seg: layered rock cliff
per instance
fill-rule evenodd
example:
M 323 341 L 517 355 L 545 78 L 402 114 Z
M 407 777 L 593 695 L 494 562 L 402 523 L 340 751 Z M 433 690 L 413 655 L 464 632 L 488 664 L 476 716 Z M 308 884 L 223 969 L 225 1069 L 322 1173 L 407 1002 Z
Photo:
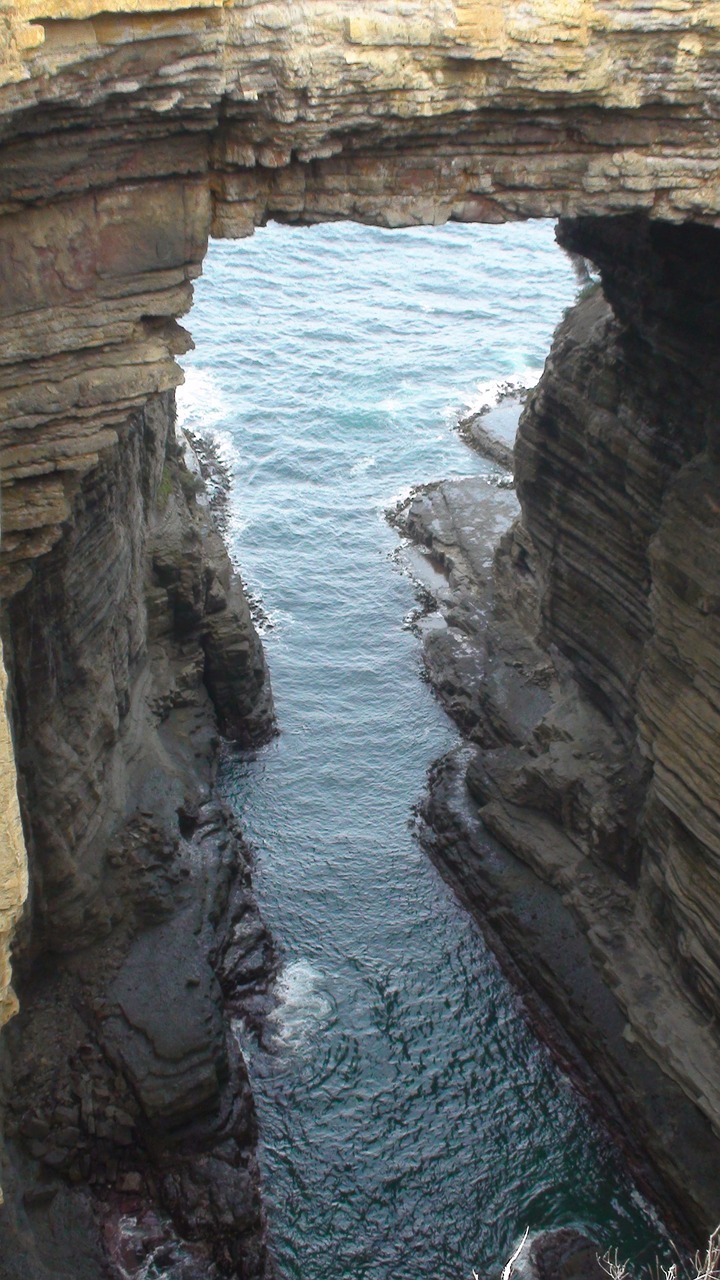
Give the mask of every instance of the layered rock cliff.
M 544 636 L 569 657 L 581 683 L 629 748 L 627 770 L 642 782 L 643 803 L 626 822 L 615 862 L 628 881 L 637 884 L 686 978 L 712 1018 L 717 1015 L 720 992 L 717 931 L 718 793 L 713 761 L 718 730 L 714 672 L 718 640 L 716 575 L 718 371 L 710 354 L 718 339 L 717 269 L 720 264 L 720 235 L 701 228 L 673 228 L 624 219 L 598 227 L 582 221 L 561 225 L 562 240 L 598 261 L 614 316 L 602 319 L 582 343 L 572 339 L 553 356 L 553 368 L 524 423 L 517 452 L 519 494 L 538 558 Z
M 4 18 L 6 58 L 0 90 L 2 327 L 4 397 L 5 589 L 13 592 L 57 537 L 79 483 L 131 410 L 179 380 L 173 358 L 187 340 L 174 321 L 188 308 L 209 233 L 242 236 L 270 217 L 308 223 L 342 216 L 396 225 L 456 218 L 494 222 L 514 217 L 647 209 L 657 218 L 715 220 L 720 213 L 715 102 L 720 20 L 716 4 L 682 1 L 671 7 L 596 0 L 534 0 L 520 9 L 508 2 L 387 4 L 360 15 L 352 4 L 278 6 L 272 3 L 158 5 L 22 0 Z
M 157 1249 L 183 1263 L 187 1274 L 261 1276 L 267 1268 L 255 1151 L 256 1125 L 245 1067 L 230 1022 L 273 975 L 273 952 L 252 897 L 249 853 L 230 816 L 211 793 L 218 727 L 235 741 L 256 742 L 273 732 L 272 705 L 260 641 L 205 498 L 198 469 L 188 470 L 174 427 L 174 397 L 165 392 L 128 419 L 113 447 L 83 479 L 61 537 L 3 613 L 22 807 L 31 872 L 30 899 L 14 950 L 22 984 L 22 1011 L 4 1036 L 5 1151 L 2 1163 L 6 1202 L 0 1226 L 3 1277 L 97 1276 L 110 1265 L 126 1276 L 122 1220 L 133 1212 L 140 1225 L 132 1245 L 139 1270 Z
M 562 243 L 600 266 L 603 281 L 560 324 L 543 376 L 520 418 L 514 466 L 521 516 L 503 536 L 492 567 L 475 546 L 508 507 L 508 494 L 476 481 L 462 498 L 453 484 L 442 486 L 444 511 L 436 496 L 411 502 L 402 525 L 447 565 L 452 589 L 447 629 L 430 633 L 427 655 L 430 674 L 441 696 L 475 748 L 454 754 L 435 771 L 428 810 L 436 856 L 592 1064 L 621 1113 L 616 1123 L 649 1150 L 673 1197 L 699 1229 L 710 1229 L 720 1213 L 718 902 L 716 659 L 717 488 L 716 435 L 719 234 L 703 227 L 677 228 L 635 217 L 565 220 L 558 229 Z
M 209 780 L 210 694 L 230 735 L 253 731 L 262 715 L 262 662 L 215 536 L 195 507 L 167 429 L 187 335 L 176 322 L 188 308 L 209 235 L 244 235 L 270 217 L 304 223 L 342 217 L 390 224 L 581 214 L 564 232 L 569 244 L 600 262 L 617 320 L 598 320 L 591 355 L 568 334 L 562 374 L 545 382 L 547 411 L 536 441 L 528 425 L 519 476 L 527 523 L 511 554 L 541 584 L 535 599 L 513 586 L 604 721 L 597 748 L 618 764 L 599 819 L 581 777 L 568 780 L 563 803 L 582 852 L 628 882 L 630 916 L 641 902 L 652 932 L 662 921 L 676 972 L 707 1010 L 716 1010 L 718 949 L 709 902 L 717 887 L 714 859 L 713 586 L 700 567 L 712 540 L 712 370 L 704 330 L 717 322 L 704 261 L 714 250 L 720 195 L 717 179 L 720 10 L 715 0 L 649 4 L 645 0 L 385 1 L 361 12 L 352 3 L 155 3 L 151 0 L 19 0 L 0 11 L 0 368 L 3 529 L 0 574 L 12 725 L 33 892 L 18 943 L 30 975 L 45 955 L 118 940 L 101 959 L 102 987 L 73 997 L 86 1011 L 107 997 L 113 1010 L 127 998 L 120 938 L 135 935 L 147 884 L 152 924 L 160 929 L 195 837 L 196 810 Z M 11 837 L 0 852 L 0 987 L 5 1015 L 15 1006 L 6 991 L 7 945 L 25 893 L 11 760 L 0 795 Z M 223 1115 L 223 1060 L 215 965 L 196 1009 L 202 1097 Z M 236 961 L 253 950 L 227 886 L 195 933 L 234 937 Z M 596 387 L 588 412 L 568 412 L 566 382 Z M 672 1055 L 659 1022 L 645 1030 L 663 1072 Z M 79 1170 L 107 1168 L 107 1152 L 89 1152 L 74 1138 Z M 613 510 L 588 478 L 596 465 L 612 480 Z M 166 1178 L 159 1201 L 180 1222 L 185 1211 Z M 537 768 L 528 786 L 534 797 L 558 790 Z M 709 224 L 688 234 L 648 219 Z M 123 1069 L 139 1088 L 137 1060 L 126 1046 Z M 111 1030 L 101 1053 L 113 1061 L 121 1054 Z M 640 212 L 648 221 L 609 222 L 610 215 Z M 201 1235 L 224 1209 L 219 1191 Z M 147 1010 L 137 1007 L 131 1024 L 146 1029 Z M 10 730 L 0 714 L 0 759 Z M 50 1123 L 30 1101 L 30 1123 Z M 22 1062 L 22 1030 L 17 1022 L 15 1061 Z M 173 856 L 162 841 L 173 823 Z
M 231 737 L 254 737 L 270 707 L 261 647 L 252 627 L 247 604 L 232 577 L 222 541 L 192 497 L 193 475 L 184 471 L 171 428 L 173 401 L 166 394 L 129 419 L 116 444 L 86 478 L 75 499 L 71 526 L 5 610 L 6 653 L 15 699 L 16 743 L 28 840 L 33 856 L 33 906 L 45 943 L 59 950 L 73 949 L 110 927 L 114 910 L 102 883 L 108 842 L 135 808 L 155 811 L 167 786 L 161 729 L 174 708 L 201 708 L 203 697 L 214 697 L 221 728 Z

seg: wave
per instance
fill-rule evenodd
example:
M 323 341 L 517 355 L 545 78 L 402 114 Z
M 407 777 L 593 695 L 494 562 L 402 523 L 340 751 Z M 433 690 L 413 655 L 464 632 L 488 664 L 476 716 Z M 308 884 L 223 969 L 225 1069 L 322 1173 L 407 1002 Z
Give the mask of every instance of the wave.
M 510 396 L 518 396 L 536 385 L 542 374 L 544 368 L 527 366 L 512 375 L 494 378 L 478 383 L 475 391 L 464 407 L 461 416 L 467 416 L 491 409 Z
M 323 973 L 306 960 L 298 960 L 287 965 L 278 979 L 275 990 L 278 1002 L 269 1019 L 273 1027 L 274 1048 L 284 1048 L 298 1054 L 309 1044 L 316 1033 L 328 1025 L 332 1018 L 334 1006 L 332 999 L 326 989 Z
M 176 394 L 179 421 L 181 425 L 196 431 L 204 431 L 220 424 L 226 417 L 230 406 L 217 377 L 209 368 L 202 368 L 189 364 L 185 369 L 184 383 L 178 387 Z

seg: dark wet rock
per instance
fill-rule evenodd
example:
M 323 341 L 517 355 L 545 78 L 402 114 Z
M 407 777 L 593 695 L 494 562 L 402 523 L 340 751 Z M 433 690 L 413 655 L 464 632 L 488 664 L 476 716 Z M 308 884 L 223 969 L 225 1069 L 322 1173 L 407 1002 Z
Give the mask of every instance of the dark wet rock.
M 227 1074 L 221 995 L 208 959 L 192 942 L 199 929 L 198 912 L 188 908 L 171 919 L 138 935 L 108 993 L 109 1007 L 118 1010 L 102 1019 L 102 1044 L 130 1082 L 149 1121 L 174 1125 L 217 1103 L 221 1081 Z
M 95 1280 L 108 1273 L 104 1255 L 124 1248 L 123 1196 L 134 1196 L 133 1214 L 148 1224 L 149 1237 L 134 1240 L 141 1260 L 163 1249 L 183 1277 L 263 1277 L 269 1269 L 256 1156 L 257 1124 L 244 1061 L 230 1023 L 249 999 L 255 1026 L 277 962 L 270 937 L 256 922 L 254 945 L 231 949 L 232 930 L 242 916 L 260 922 L 251 887 L 249 851 L 226 806 L 212 796 L 220 714 L 227 707 L 226 729 L 250 742 L 273 731 L 272 703 L 260 643 L 221 539 L 174 440 L 172 397 L 163 396 L 137 416 L 112 457 L 89 477 L 75 505 L 73 522 L 4 619 L 18 702 L 19 750 L 25 765 L 24 805 L 34 869 L 33 908 L 19 949 L 23 1010 L 2 1036 L 6 1145 L 0 1178 L 8 1200 L 0 1216 L 0 1280 Z M 63 624 L 45 629 L 36 620 L 52 612 Z
M 257 744 L 275 731 L 263 650 L 253 626 L 247 601 L 239 586 L 231 584 L 221 595 L 208 593 L 202 637 L 203 650 L 205 659 L 203 679 L 217 712 L 220 729 L 224 736 L 242 745 Z M 217 577 L 212 586 L 218 587 Z
M 230 815 L 217 802 L 199 807 L 193 840 L 176 842 L 173 858 L 156 864 L 156 874 L 174 876 L 182 863 L 188 874 L 180 879 L 174 911 L 158 925 L 130 929 L 122 946 L 113 935 L 86 951 L 74 969 L 71 959 L 40 982 L 7 1034 L 12 1058 L 6 1181 L 17 1216 L 5 1215 L 1 1230 L 17 1251 L 17 1221 L 48 1198 L 47 1178 L 60 1177 L 53 1187 L 94 1188 L 93 1211 L 100 1225 L 111 1219 L 116 1198 L 128 1193 L 138 1196 L 137 1211 L 162 1223 L 161 1246 L 182 1261 L 182 1275 L 255 1278 L 269 1273 L 255 1151 L 257 1123 L 245 1065 L 229 1021 L 230 1012 L 243 1017 L 245 997 L 250 1001 L 248 1025 L 259 1018 L 257 1001 L 267 990 L 278 963 L 250 891 L 248 854 Z M 237 974 L 233 969 L 234 922 L 244 929 Z M 39 1255 L 49 1246 L 42 1218 L 34 1223 Z M 37 1262 L 27 1262 L 26 1276 L 45 1277 Z M 203 1248 L 183 1261 L 187 1240 Z M 143 1242 L 144 1257 L 161 1245 L 152 1238 Z M 255 963 L 262 942 L 262 964 Z
M 528 1239 L 513 1264 L 511 1276 L 514 1280 L 607 1280 L 607 1274 L 599 1260 L 599 1249 L 596 1243 L 586 1235 L 572 1228 L 563 1228 L 555 1231 L 541 1232 Z
M 398 520 L 445 578 L 435 591 L 439 612 L 424 626 L 427 674 L 473 748 L 433 772 L 427 811 L 434 857 L 467 899 L 524 986 L 532 986 L 567 1031 L 607 1090 L 602 1104 L 642 1168 L 644 1150 L 656 1166 L 655 1192 L 703 1237 L 720 1216 L 720 1116 L 717 939 L 716 722 L 718 643 L 715 613 L 718 519 L 715 501 L 717 370 L 708 345 L 716 342 L 717 312 L 707 310 L 708 277 L 698 263 L 719 253 L 717 236 L 647 228 L 642 220 L 619 219 L 600 228 L 583 219 L 563 225 L 564 240 L 599 261 L 614 314 L 600 289 L 592 292 L 560 325 L 543 377 L 525 406 L 515 451 L 521 518 L 512 523 L 497 487 L 436 485 L 412 498 Z M 506 524 L 490 568 L 478 542 L 501 512 Z
M 180 1240 L 168 1216 L 147 1208 L 136 1195 L 120 1195 L 107 1207 L 103 1225 L 103 1238 L 110 1274 L 124 1276 L 170 1274 L 174 1280 L 221 1280 L 221 1274 L 202 1244 Z
M 181 1165 L 164 1175 L 161 1181 L 161 1197 L 185 1236 L 212 1240 L 213 1255 L 222 1272 L 236 1275 L 242 1280 L 262 1274 L 263 1261 L 259 1246 L 254 1248 L 252 1242 L 261 1214 L 258 1173 L 256 1165 L 237 1164 L 230 1158 L 223 1158 L 222 1150 L 218 1153 L 201 1154 L 191 1164 Z
M 105 1274 L 105 1260 L 99 1236 L 95 1209 L 90 1194 L 75 1190 L 61 1183 L 37 1189 L 34 1195 L 19 1196 L 15 1180 L 12 1176 L 4 1182 L 5 1202 L 3 1209 L 3 1239 L 12 1239 L 12 1249 L 4 1248 L 0 1257 L 0 1275 L 3 1280 L 86 1280 L 97 1280 Z

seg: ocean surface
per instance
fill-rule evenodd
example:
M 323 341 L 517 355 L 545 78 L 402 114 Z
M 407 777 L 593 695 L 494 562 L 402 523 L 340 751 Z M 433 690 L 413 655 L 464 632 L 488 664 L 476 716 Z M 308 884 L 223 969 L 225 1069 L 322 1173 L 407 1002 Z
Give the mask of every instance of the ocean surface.
M 661 1230 L 579 1097 L 525 1024 L 520 1004 L 474 925 L 424 855 L 413 834 L 413 815 L 430 763 L 458 740 L 422 675 L 420 644 L 412 624 L 417 592 L 384 514 L 413 484 L 488 468 L 459 440 L 453 425 L 468 407 L 490 402 L 507 379 L 529 386 L 539 376 L 555 326 L 577 292 L 576 279 L 547 222 L 495 227 L 452 225 L 390 232 L 341 223 L 300 230 L 271 225 L 247 241 L 212 245 L 189 322 L 197 347 L 185 360 L 186 384 L 179 394 L 180 422 L 213 438 L 233 473 L 229 535 L 232 552 L 261 616 L 282 735 L 257 753 L 226 754 L 221 782 L 257 852 L 257 895 L 285 960 L 268 1051 L 239 1026 L 259 1108 L 262 1161 L 273 1248 L 283 1280 L 468 1280 L 496 1276 L 523 1231 L 574 1224 L 631 1259 L 653 1251 Z

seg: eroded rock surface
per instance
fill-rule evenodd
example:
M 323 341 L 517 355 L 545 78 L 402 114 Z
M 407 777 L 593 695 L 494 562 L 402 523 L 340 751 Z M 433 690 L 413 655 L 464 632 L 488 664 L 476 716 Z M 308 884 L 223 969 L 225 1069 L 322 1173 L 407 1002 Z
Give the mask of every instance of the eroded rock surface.
M 82 482 L 63 536 L 4 614 L 27 842 L 32 870 L 30 905 L 17 943 L 23 1007 L 3 1039 L 7 1145 L 1 1166 L 7 1201 L 0 1223 L 0 1275 L 26 1280 L 135 1275 L 155 1256 L 176 1261 L 185 1277 L 269 1275 L 255 1151 L 257 1125 L 244 1062 L 232 1026 L 233 1015 L 258 1020 L 276 959 L 252 895 L 249 852 L 229 813 L 212 792 L 219 726 L 246 745 L 274 732 L 272 701 L 260 642 L 196 474 L 187 468 L 175 434 L 173 398 L 165 393 L 129 419 L 117 445 Z M 127 1237 L 130 1217 L 141 1224 Z
M 72 522 L 75 501 L 87 502 L 86 478 L 102 486 L 150 398 L 176 386 L 181 376 L 174 358 L 189 341 L 176 320 L 188 310 L 209 235 L 245 235 L 272 216 L 301 224 L 342 217 L 394 225 L 579 213 L 601 216 L 641 208 L 655 218 L 714 222 L 719 217 L 717 100 L 720 18 L 715 1 L 679 0 L 671 6 L 624 0 L 532 0 L 519 8 L 512 0 L 387 3 L 361 14 L 350 0 L 281 6 L 270 0 L 231 3 L 140 0 L 18 0 L 0 13 L 0 370 L 3 529 L 0 588 L 6 600 L 23 590 Z M 218 700 L 228 699 L 222 652 L 249 659 L 223 632 L 229 614 L 219 614 L 204 636 Z M 73 817 L 68 814 L 70 834 L 52 875 L 67 894 L 93 895 L 89 882 L 73 888 Z M 5 933 L 23 895 L 19 880 L 5 909 Z
M 525 1240 L 512 1265 L 510 1276 L 513 1280 L 600 1280 L 608 1273 L 599 1260 L 599 1250 L 597 1244 L 587 1236 L 572 1228 L 563 1228 L 555 1231 L 542 1232 Z
M 560 324 L 544 374 L 522 416 L 514 455 L 521 516 L 502 536 L 490 574 L 477 541 L 507 509 L 507 497 L 473 480 L 475 515 L 469 519 L 456 482 L 439 486 L 448 512 L 439 520 L 437 497 L 412 500 L 403 517 L 405 530 L 449 570 L 447 591 L 439 595 L 444 621 L 426 637 L 427 667 L 437 691 L 473 747 L 437 766 L 427 808 L 434 854 L 529 982 L 540 993 L 610 1090 L 623 1128 L 649 1152 L 667 1187 L 700 1233 L 709 1230 L 720 1213 L 720 1121 L 716 899 L 720 846 L 715 831 L 716 688 L 713 679 L 720 639 L 714 612 L 716 561 L 716 366 L 709 353 L 716 341 L 715 273 L 718 233 L 655 227 L 640 218 L 613 222 L 580 221 L 562 224 L 562 240 L 598 263 L 612 308 L 597 289 Z
M 651 936 L 663 920 L 675 967 L 707 1011 L 715 1008 L 718 976 L 717 931 L 713 928 L 716 755 L 712 700 L 714 587 L 703 568 L 713 546 L 713 495 L 705 490 L 715 453 L 694 409 L 715 357 L 695 358 L 690 375 L 675 379 L 687 351 L 716 319 L 700 238 L 690 261 L 666 226 L 653 237 L 607 229 L 609 215 L 641 210 L 654 219 L 715 223 L 720 215 L 717 78 L 720 18 L 715 0 L 649 4 L 642 0 L 437 0 L 390 0 L 361 12 L 350 0 L 316 3 L 114 0 L 18 0 L 0 12 L 0 374 L 3 528 L 0 581 L 20 794 L 30 857 L 31 907 L 18 948 L 29 962 L 119 936 L 140 904 L 118 871 L 124 860 L 148 883 L 130 822 L 155 823 L 161 845 L 180 808 L 187 825 L 205 796 L 212 696 L 224 731 L 244 741 L 265 723 L 261 657 L 214 533 L 192 507 L 177 457 L 165 452 L 162 422 L 189 337 L 176 321 L 188 310 L 209 234 L 243 236 L 271 217 L 302 224 L 343 217 L 391 225 L 567 214 L 595 216 L 566 235 L 575 249 L 600 261 L 624 337 L 609 322 L 586 367 L 602 401 L 592 409 L 593 461 L 612 477 L 613 511 L 594 493 L 572 415 L 566 420 L 560 459 L 552 457 L 550 428 L 537 448 L 530 429 L 518 472 L 528 517 L 509 545 L 505 592 L 532 635 L 518 636 L 517 673 L 529 653 L 533 675 L 507 680 L 497 659 L 492 694 L 473 677 L 464 640 L 462 673 L 450 693 L 469 721 L 494 707 L 496 747 L 502 748 L 502 703 L 513 707 L 512 747 L 522 753 L 528 689 L 540 712 L 554 676 L 535 638 L 556 644 L 587 697 L 599 751 L 619 752 L 631 786 L 572 760 L 556 727 L 512 803 L 533 799 L 597 867 L 610 839 L 613 870 L 640 884 Z M 0 796 L 13 841 L 1 864 L 0 979 L 7 1014 L 7 944 L 25 892 L 11 767 Z M 151 1030 L 147 1008 L 132 1003 L 130 975 L 109 966 L 124 1000 L 136 1038 Z M 161 875 L 147 898 L 146 927 L 160 929 L 172 882 Z M 195 1014 L 214 1042 L 213 979 L 203 971 Z M 162 1201 L 180 1222 L 187 1180 L 178 1175 Z M 234 954 L 253 953 L 253 929 L 234 922 Z M 64 1190 L 44 1218 L 63 1224 L 71 1211 Z M 664 428 L 644 400 L 659 405 L 666 393 L 673 411 Z M 561 378 L 544 385 L 563 418 Z M 206 1057 L 195 1083 L 212 1093 L 212 1070 Z M 144 1078 L 139 1056 L 127 1049 L 124 1068 Z M 685 518 L 697 532 L 697 544 L 678 532 Z M 605 776 L 603 804 L 595 807 L 594 783 Z M 0 753 L 11 735 L 1 708 Z M 688 272 L 698 286 L 685 295 L 679 286 Z M 222 1218 L 227 1206 L 219 1193 L 212 1212 Z
M 187 1277 L 254 1276 L 269 1274 L 255 1150 L 257 1127 L 247 1074 L 228 1016 L 256 1008 L 274 968 L 274 953 L 253 901 L 248 851 L 222 806 L 212 801 L 199 807 L 192 834 L 177 837 L 175 849 L 150 824 L 135 823 L 115 852 L 118 875 L 127 875 L 127 844 L 132 839 L 135 854 L 133 899 L 127 896 L 125 925 L 66 961 L 36 974 L 7 1036 L 6 1203 L 0 1228 L 2 1277 L 54 1280 L 142 1274 L 151 1260 L 183 1263 Z M 236 923 L 252 921 L 265 951 L 262 971 L 234 956 L 230 966 L 224 961 Z
M 304 224 L 342 217 L 393 225 L 447 220 L 501 221 L 515 217 L 648 210 L 655 218 L 714 220 L 720 215 L 716 72 L 720 46 L 720 18 L 715 3 L 645 4 L 535 0 L 519 9 L 509 0 L 388 4 L 364 14 L 348 0 L 286 7 L 264 0 L 227 5 L 76 0 L 20 0 L 3 20 L 5 58 L 0 96 L 0 255 L 5 265 L 0 292 L 5 528 L 2 570 L 6 594 L 26 582 L 32 562 L 54 544 L 81 479 L 110 445 L 129 412 L 180 380 L 174 358 L 188 340 L 175 321 L 188 309 L 209 234 L 240 236 L 272 217 Z

